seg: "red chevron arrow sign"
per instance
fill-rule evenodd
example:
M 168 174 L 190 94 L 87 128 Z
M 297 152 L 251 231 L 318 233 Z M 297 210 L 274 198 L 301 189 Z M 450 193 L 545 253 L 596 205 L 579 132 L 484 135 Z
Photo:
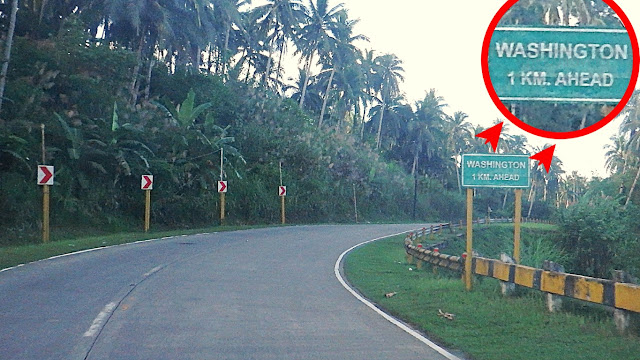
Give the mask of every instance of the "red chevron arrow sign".
M 37 182 L 38 185 L 53 185 L 54 183 L 54 166 L 38 165 Z
M 279 191 L 278 189 L 279 196 L 283 197 L 286 196 L 287 192 L 287 187 L 285 186 L 279 186 Z
M 153 188 L 153 175 L 142 175 L 141 182 L 141 189 L 144 190 L 152 190 Z
M 221 193 L 226 193 L 227 191 L 227 181 L 218 181 L 218 192 Z

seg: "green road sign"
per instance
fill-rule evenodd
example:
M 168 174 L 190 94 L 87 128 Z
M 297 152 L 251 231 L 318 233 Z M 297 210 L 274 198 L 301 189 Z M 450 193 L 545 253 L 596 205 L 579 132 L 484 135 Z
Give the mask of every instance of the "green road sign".
M 528 155 L 509 155 L 487 154 L 466 154 L 462 156 L 462 186 L 467 187 L 483 187 L 506 188 L 528 188 L 530 185 L 530 164 Z
M 493 34 L 489 48 L 488 65 L 491 82 L 499 98 L 503 101 L 535 101 L 558 102 L 604 103 L 618 103 L 629 86 L 633 67 L 633 51 L 630 38 L 625 29 L 588 28 L 580 27 L 498 27 Z

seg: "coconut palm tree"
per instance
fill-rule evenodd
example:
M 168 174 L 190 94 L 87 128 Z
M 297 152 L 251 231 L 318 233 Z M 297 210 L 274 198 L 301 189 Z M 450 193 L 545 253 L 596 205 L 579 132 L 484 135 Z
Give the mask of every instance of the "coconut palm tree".
M 335 28 L 331 31 L 329 39 L 323 43 L 319 50 L 320 60 L 323 65 L 325 71 L 330 73 L 325 92 L 319 120 L 318 127 L 322 126 L 325 112 L 336 72 L 343 73 L 350 65 L 355 63 L 357 59 L 358 50 L 354 44 L 357 40 L 368 41 L 367 37 L 363 35 L 353 35 L 353 27 L 360 21 L 349 19 L 346 10 L 341 10 L 336 14 L 335 23 Z
M 322 47 L 330 47 L 329 43 L 333 32 L 336 30 L 337 24 L 335 20 L 338 14 L 343 8 L 343 4 L 341 3 L 331 8 L 328 5 L 328 0 L 316 0 L 316 2 L 309 0 L 304 19 L 304 23 L 295 40 L 296 48 L 296 54 L 301 54 L 301 61 L 305 63 L 304 67 L 305 77 L 303 84 L 299 105 L 303 108 L 310 76 L 311 76 L 311 68 L 314 64 L 314 57 L 319 52 Z
M 603 149 L 607 150 L 604 157 L 606 157 L 605 166 L 608 172 L 612 174 L 625 174 L 628 166 L 628 160 L 630 156 L 628 138 L 623 134 L 615 134 L 610 137 L 611 144 L 606 144 Z
M 413 161 L 411 173 L 415 174 L 419 166 L 418 162 L 422 154 L 426 151 L 428 155 L 437 149 L 434 143 L 434 139 L 438 138 L 442 139 L 447 137 L 441 133 L 437 137 L 435 133 L 442 124 L 446 115 L 443 110 L 447 105 L 444 101 L 443 97 L 436 94 L 436 90 L 432 88 L 425 96 L 423 100 L 419 101 L 415 104 L 416 109 L 412 123 L 412 127 L 413 131 L 416 136 L 414 144 L 415 148 L 413 152 Z
M 243 21 L 243 17 L 240 11 L 241 7 L 251 4 L 251 0 L 211 0 L 212 11 L 208 11 L 215 21 L 219 21 L 219 26 L 214 36 L 218 43 L 218 58 L 216 62 L 216 71 L 225 77 L 227 71 L 227 67 L 232 54 L 229 49 L 232 38 L 232 34 L 235 26 L 243 36 L 247 36 L 247 31 L 244 26 Z M 212 70 L 213 62 L 213 48 L 210 44 L 209 55 L 209 69 Z
M 627 105 L 623 113 L 625 117 L 621 125 L 621 132 L 628 136 L 629 140 L 627 151 L 637 157 L 640 152 L 640 90 L 636 90 Z M 638 164 L 638 168 L 634 179 L 628 193 L 624 206 L 626 207 L 630 201 L 640 176 L 640 164 Z
M 268 0 L 266 4 L 256 8 L 260 18 L 259 19 L 257 25 L 263 27 L 267 37 L 266 42 L 269 54 L 267 60 L 266 70 L 263 78 L 263 82 L 266 86 L 271 72 L 273 59 L 272 54 L 276 51 L 280 53 L 278 62 L 276 83 L 279 79 L 282 56 L 286 51 L 287 40 L 292 39 L 299 28 L 304 16 L 304 7 L 302 3 L 296 0 Z
M 467 122 L 468 116 L 467 114 L 461 111 L 456 111 L 453 116 L 444 116 L 443 133 L 447 135 L 445 147 L 447 152 L 446 156 L 450 159 L 452 159 L 453 166 L 456 176 L 459 192 L 462 193 L 459 164 L 458 160 L 474 136 L 472 123 Z
M 398 95 L 399 91 L 399 83 L 404 81 L 402 62 L 395 54 L 385 54 L 375 58 L 374 63 L 374 79 L 373 81 L 378 95 L 381 108 L 376 139 L 376 149 L 380 149 L 382 127 L 383 123 L 385 108 L 388 100 Z

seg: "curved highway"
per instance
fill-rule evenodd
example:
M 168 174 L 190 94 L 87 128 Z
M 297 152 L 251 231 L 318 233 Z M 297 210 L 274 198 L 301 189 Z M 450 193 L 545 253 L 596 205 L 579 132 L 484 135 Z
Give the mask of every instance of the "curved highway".
M 5 359 L 348 359 L 441 359 L 445 357 L 369 309 L 344 288 L 334 275 L 334 264 L 343 251 L 360 242 L 413 229 L 419 225 L 353 225 L 284 227 L 177 237 L 113 247 L 40 261 L 0 272 L 0 358 Z

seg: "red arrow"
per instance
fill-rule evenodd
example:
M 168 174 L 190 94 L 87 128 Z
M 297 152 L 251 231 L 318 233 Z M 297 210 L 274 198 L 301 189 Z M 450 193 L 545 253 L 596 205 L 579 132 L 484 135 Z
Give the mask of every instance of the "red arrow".
M 556 145 L 554 145 L 530 157 L 531 159 L 535 160 L 539 161 L 538 162 L 537 166 L 544 165 L 545 168 L 547 173 L 549 173 Z
M 144 178 L 145 183 L 142 188 L 142 189 L 146 190 L 149 189 L 153 182 L 149 176 L 145 175 L 143 175 L 143 180 Z
M 490 143 L 492 147 L 494 152 L 496 152 L 499 140 L 503 126 L 504 122 L 502 122 L 492 127 L 477 134 L 476 137 L 478 137 L 486 139 L 485 144 Z
M 43 185 L 48 183 L 48 182 L 51 178 L 53 175 L 49 170 L 47 166 L 39 166 L 39 170 L 41 171 L 44 176 L 40 179 L 39 184 Z
M 226 183 L 223 181 L 219 181 L 218 184 L 219 184 L 218 187 L 219 188 L 218 192 L 225 192 L 225 191 L 227 187 Z
M 286 194 L 286 187 L 284 186 L 280 186 L 279 189 L 279 196 L 285 196 Z

